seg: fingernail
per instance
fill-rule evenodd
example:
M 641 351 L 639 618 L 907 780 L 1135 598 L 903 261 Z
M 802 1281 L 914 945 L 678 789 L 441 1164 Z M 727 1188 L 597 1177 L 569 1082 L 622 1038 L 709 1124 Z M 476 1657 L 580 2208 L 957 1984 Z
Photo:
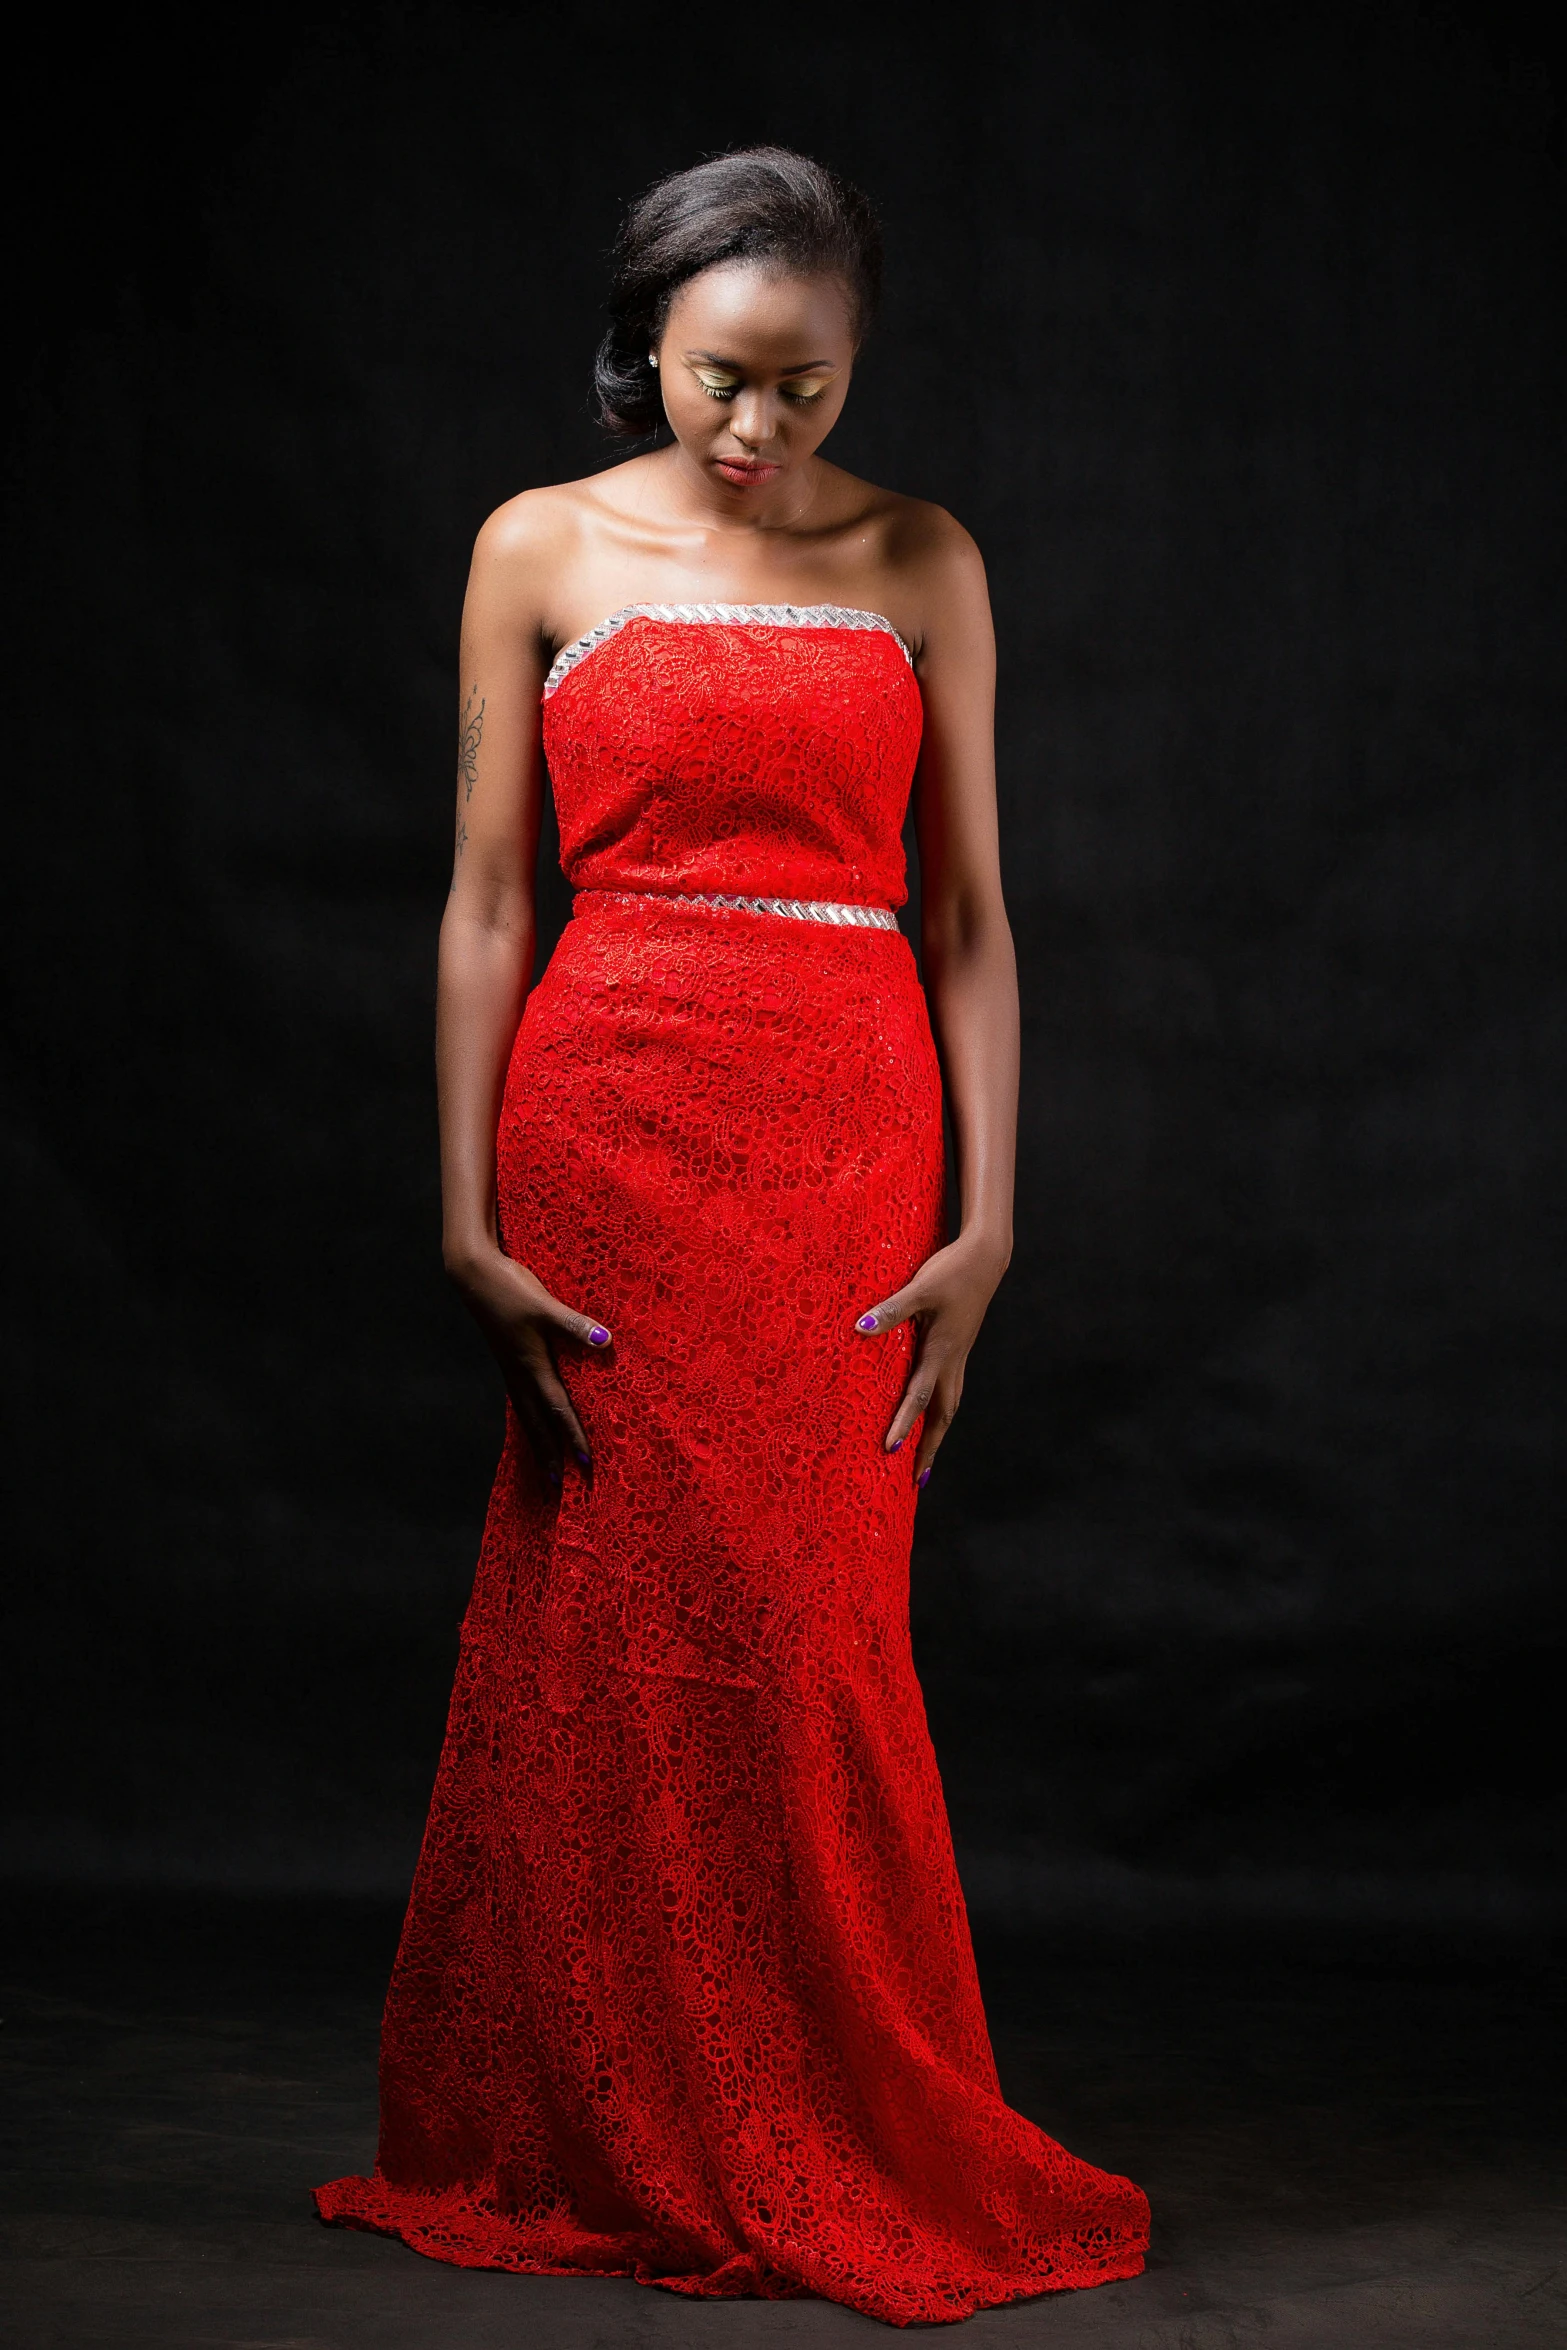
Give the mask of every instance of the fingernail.
M 923 1488 L 927 1483 L 931 1474 L 931 1470 L 928 1466 L 919 1475 L 916 1481 L 918 1488 Z
M 889 1452 L 894 1453 L 901 1449 L 904 1439 L 900 1438 L 895 1441 L 889 1448 Z
M 862 1332 L 874 1333 L 878 1327 L 876 1315 L 872 1312 L 868 1312 L 857 1320 L 855 1325 L 856 1329 Z
M 580 1467 L 585 1471 L 591 1466 L 590 1455 L 581 1449 L 575 1449 L 575 1457 Z
M 549 1482 L 554 1485 L 560 1485 L 562 1480 L 562 1473 L 558 1465 L 551 1463 L 547 1472 Z
M 587 1333 L 588 1342 L 596 1346 L 602 1346 L 610 1342 L 611 1332 L 599 1323 L 594 1323 L 589 1326 Z

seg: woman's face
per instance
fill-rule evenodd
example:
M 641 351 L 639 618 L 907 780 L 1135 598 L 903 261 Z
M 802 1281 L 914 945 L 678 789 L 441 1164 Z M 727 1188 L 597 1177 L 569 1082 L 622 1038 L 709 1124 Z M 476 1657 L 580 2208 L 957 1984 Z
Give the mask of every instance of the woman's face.
M 666 415 L 684 454 L 731 504 L 742 505 L 770 487 L 780 486 L 811 457 L 839 418 L 847 391 L 854 353 L 848 297 L 836 278 L 781 275 L 766 265 L 742 261 L 717 265 L 684 284 L 674 298 L 662 337 L 655 347 Z

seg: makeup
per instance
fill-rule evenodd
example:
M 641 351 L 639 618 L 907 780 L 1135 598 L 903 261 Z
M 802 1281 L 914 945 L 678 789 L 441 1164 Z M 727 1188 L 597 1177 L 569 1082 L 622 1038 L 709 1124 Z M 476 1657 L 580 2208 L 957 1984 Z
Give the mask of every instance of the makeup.
M 748 489 L 760 486 L 775 479 L 782 469 L 780 465 L 766 462 L 748 463 L 719 459 L 715 463 L 715 468 L 722 477 L 735 486 Z

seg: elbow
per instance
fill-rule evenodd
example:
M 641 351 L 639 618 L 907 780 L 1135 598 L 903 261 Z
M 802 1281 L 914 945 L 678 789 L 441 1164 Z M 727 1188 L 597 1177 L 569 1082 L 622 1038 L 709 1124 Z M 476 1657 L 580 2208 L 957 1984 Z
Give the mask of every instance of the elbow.
M 534 909 L 530 896 L 511 889 L 488 888 L 479 880 L 470 881 L 459 875 L 452 885 L 443 918 L 443 928 L 489 936 L 499 935 L 531 942 L 534 925 Z
M 493 966 L 497 956 L 530 968 L 536 939 L 532 903 L 460 890 L 449 897 L 441 928 L 442 961 L 455 957 L 459 963 L 481 958 L 486 965 Z
M 930 971 L 979 966 L 1014 960 L 1014 949 L 1009 920 L 999 888 L 948 891 L 922 905 L 921 934 L 922 960 Z

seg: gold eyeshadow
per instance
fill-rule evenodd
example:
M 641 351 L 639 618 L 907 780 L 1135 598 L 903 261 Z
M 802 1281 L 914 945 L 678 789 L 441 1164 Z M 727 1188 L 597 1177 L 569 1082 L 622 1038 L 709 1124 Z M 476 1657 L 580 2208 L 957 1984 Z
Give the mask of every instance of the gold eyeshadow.
M 731 371 L 692 364 L 692 372 L 698 384 L 707 396 L 721 400 L 731 399 L 741 386 L 742 378 Z M 808 405 L 818 400 L 829 387 L 831 379 L 812 384 L 801 378 L 785 381 L 779 385 L 780 394 L 794 405 Z

